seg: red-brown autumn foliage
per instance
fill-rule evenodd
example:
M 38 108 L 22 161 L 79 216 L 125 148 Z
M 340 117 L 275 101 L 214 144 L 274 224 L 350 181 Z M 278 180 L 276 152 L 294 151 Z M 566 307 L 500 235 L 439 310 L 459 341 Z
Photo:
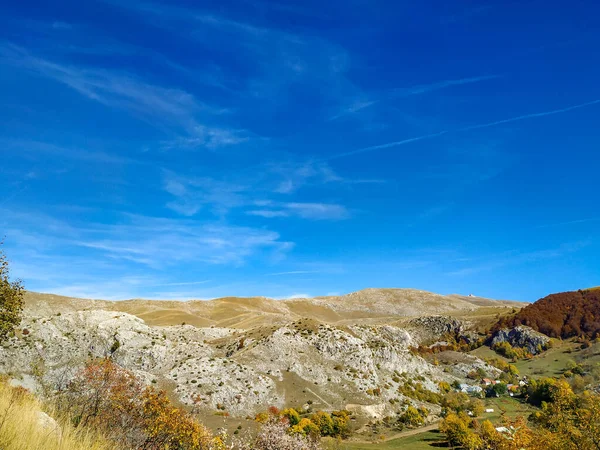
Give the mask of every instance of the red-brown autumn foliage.
M 551 337 L 560 338 L 566 338 L 578 336 L 592 338 L 600 336 L 600 289 L 591 289 L 551 294 L 520 310 L 516 315 L 501 319 L 495 326 L 493 331 L 503 328 L 510 328 L 520 325 L 526 325 Z
M 182 450 L 207 450 L 218 447 L 218 442 L 212 438 L 211 433 L 188 413 L 172 404 L 164 391 L 145 386 L 133 373 L 115 364 L 108 358 L 89 362 L 55 398 L 58 411 L 70 419 L 76 427 L 89 427 L 100 432 L 120 447 L 150 450 L 175 449 Z

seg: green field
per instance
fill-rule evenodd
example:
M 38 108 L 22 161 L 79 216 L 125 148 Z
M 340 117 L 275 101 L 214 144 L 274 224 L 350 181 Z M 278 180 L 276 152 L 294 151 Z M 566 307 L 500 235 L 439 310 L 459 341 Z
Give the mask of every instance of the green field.
M 592 345 L 589 349 L 579 350 L 580 345 L 572 340 L 557 341 L 556 346 L 529 360 L 519 360 L 514 364 L 518 369 L 521 376 L 526 376 L 530 378 L 553 377 L 557 377 L 561 376 L 567 366 L 568 361 L 571 360 L 589 365 L 600 363 L 600 344 L 598 343 Z M 497 358 L 509 361 L 496 353 L 488 347 L 484 346 L 471 352 L 471 354 L 485 360 L 489 358 Z
M 445 447 L 444 436 L 436 430 L 438 429 L 421 432 L 416 429 L 414 434 L 396 439 L 384 440 L 372 443 L 346 442 L 342 443 L 339 447 L 331 447 L 342 449 L 376 449 L 389 450 L 393 449 L 428 450 L 432 450 L 435 448 Z M 513 418 L 520 416 L 528 416 L 533 410 L 531 406 L 521 402 L 520 400 L 509 397 L 500 397 L 502 398 L 485 399 L 486 407 L 494 409 L 494 413 L 484 413 L 478 420 L 483 420 L 487 419 L 491 421 L 495 424 L 502 424 L 504 417 Z M 409 433 L 413 433 L 412 429 Z
M 444 446 L 444 436 L 436 430 L 425 432 L 402 438 L 372 444 L 360 443 L 342 443 L 339 448 L 343 450 L 360 449 L 380 449 L 384 450 L 399 449 L 430 450 Z

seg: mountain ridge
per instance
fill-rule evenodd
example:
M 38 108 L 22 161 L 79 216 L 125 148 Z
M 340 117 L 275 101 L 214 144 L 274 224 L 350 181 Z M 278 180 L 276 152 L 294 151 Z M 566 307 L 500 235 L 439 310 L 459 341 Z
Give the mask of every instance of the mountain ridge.
M 220 326 L 236 328 L 251 328 L 255 326 L 275 323 L 282 324 L 298 318 L 308 318 L 331 324 L 348 322 L 357 323 L 390 323 L 402 318 L 441 314 L 468 314 L 487 308 L 521 308 L 527 304 L 519 302 L 457 295 L 443 295 L 416 289 L 382 288 L 369 288 L 339 296 L 326 296 L 310 298 L 276 299 L 265 297 L 224 297 L 208 300 L 155 300 L 139 299 L 117 300 L 84 299 L 37 292 L 27 292 L 25 298 L 26 311 L 37 315 L 98 309 L 129 313 L 141 318 L 149 324 L 166 326 L 186 323 L 198 326 Z

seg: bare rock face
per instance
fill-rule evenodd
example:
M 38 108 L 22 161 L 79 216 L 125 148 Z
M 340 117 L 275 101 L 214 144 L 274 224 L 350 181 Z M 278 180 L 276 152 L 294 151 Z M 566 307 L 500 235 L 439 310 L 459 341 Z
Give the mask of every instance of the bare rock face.
M 491 340 L 491 345 L 497 344 L 503 342 L 507 342 L 514 347 L 526 348 L 530 353 L 535 354 L 539 353 L 540 348 L 545 348 L 551 338 L 526 326 L 518 326 L 511 329 L 508 328 L 497 331 L 493 336 Z
M 456 370 L 430 362 L 410 350 L 428 339 L 438 339 L 446 334 L 469 336 L 468 323 L 451 317 L 427 316 L 403 322 L 397 319 L 448 311 L 470 311 L 478 307 L 463 300 L 449 301 L 447 297 L 421 291 L 389 289 L 385 290 L 367 290 L 345 296 L 280 302 L 262 298 L 217 300 L 209 302 L 97 302 L 42 296 L 31 299 L 19 332 L 0 346 L 0 373 L 10 374 L 21 384 L 50 393 L 68 381 L 90 358 L 108 357 L 150 384 L 164 388 L 180 402 L 208 416 L 227 413 L 233 417 L 243 417 L 263 411 L 269 406 L 285 407 L 307 405 L 324 410 L 351 409 L 370 418 L 397 414 L 406 403 L 426 407 L 433 413 L 439 412 L 439 406 L 420 402 L 405 395 L 407 383 L 420 383 L 424 389 L 439 393 L 439 382 L 464 381 L 465 374 L 485 363 L 473 357 L 464 360 Z M 61 302 L 62 308 L 52 308 L 52 302 Z
M 51 391 L 67 381 L 89 358 L 109 356 L 120 365 L 132 371 L 149 384 L 169 387 L 182 403 L 211 414 L 220 410 L 239 417 L 260 412 L 270 405 L 283 407 L 311 402 L 320 409 L 341 409 L 351 405 L 359 411 L 371 411 L 361 406 L 376 405 L 382 415 L 396 413 L 395 406 L 406 400 L 418 406 L 422 404 L 399 393 L 400 386 L 409 380 L 420 380 L 424 388 L 437 392 L 439 381 L 452 382 L 458 378 L 409 351 L 416 342 L 407 330 L 389 325 L 332 326 L 308 319 L 301 319 L 283 326 L 261 327 L 245 330 L 212 327 L 199 328 L 188 325 L 152 327 L 133 315 L 102 310 L 89 310 L 57 314 L 47 317 L 25 318 L 21 327 L 28 330 L 27 334 L 19 333 L 0 347 L 0 372 L 9 373 L 31 387 L 38 386 Z M 432 411 L 436 411 L 436 405 L 425 405 Z
M 443 340 L 447 337 L 450 336 L 457 340 L 462 339 L 468 343 L 476 341 L 479 337 L 477 334 L 469 330 L 471 323 L 448 316 L 423 316 L 411 320 L 407 323 L 406 327 L 410 332 L 414 340 L 418 341 L 419 344 L 429 344 Z

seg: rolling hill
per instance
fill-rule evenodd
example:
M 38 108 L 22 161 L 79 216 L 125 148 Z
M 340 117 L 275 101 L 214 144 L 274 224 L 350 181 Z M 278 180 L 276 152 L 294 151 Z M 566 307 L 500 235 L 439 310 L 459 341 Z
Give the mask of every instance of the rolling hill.
M 203 300 L 176 301 L 135 299 L 119 301 L 91 300 L 31 292 L 26 293 L 26 312 L 31 315 L 41 315 L 100 309 L 128 313 L 143 319 L 148 325 L 165 326 L 185 323 L 200 327 L 222 327 L 247 329 L 262 325 L 283 324 L 302 318 L 307 318 L 330 324 L 379 324 L 392 323 L 404 318 L 440 314 L 462 316 L 475 316 L 480 312 L 506 312 L 507 308 L 522 307 L 524 303 L 455 295 L 442 295 L 416 289 L 376 289 L 370 288 L 344 295 L 299 299 L 277 300 L 264 297 L 225 297 L 207 301 Z
M 512 316 L 503 318 L 496 324 L 495 329 L 506 328 L 512 328 L 519 325 L 526 325 L 548 336 L 558 338 L 568 338 L 578 336 L 593 338 L 600 334 L 600 288 L 591 288 L 582 290 L 558 293 L 549 295 L 525 307 Z

